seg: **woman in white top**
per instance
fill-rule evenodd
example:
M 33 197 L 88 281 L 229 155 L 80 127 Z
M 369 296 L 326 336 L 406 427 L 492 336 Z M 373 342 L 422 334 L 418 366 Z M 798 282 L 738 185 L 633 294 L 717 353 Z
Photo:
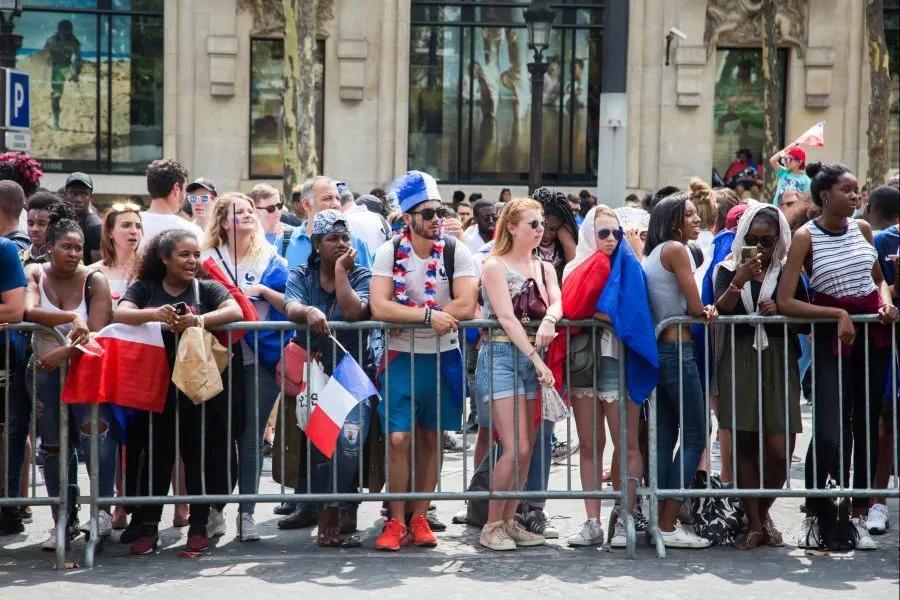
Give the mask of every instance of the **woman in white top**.
M 266 240 L 254 203 L 243 193 L 228 193 L 219 198 L 212 213 L 202 255 L 204 262 L 211 258 L 225 275 L 251 299 L 261 321 L 284 320 L 280 313 L 284 305 L 284 292 L 288 274 L 287 263 Z M 275 380 L 275 366 L 281 349 L 275 348 L 274 356 L 268 355 L 282 335 L 277 331 L 250 333 L 241 342 L 244 366 L 244 379 L 245 387 L 242 431 L 238 440 L 239 488 L 242 494 L 257 494 L 263 458 L 263 437 L 266 425 L 280 389 Z M 237 519 L 238 539 L 242 541 L 260 540 L 253 517 L 255 502 L 241 502 Z M 220 519 L 221 515 L 213 507 L 210 519 Z M 290 336 L 286 331 L 283 340 L 288 340 Z
M 110 323 L 112 315 L 108 285 L 105 276 L 82 265 L 84 237 L 71 205 L 59 203 L 50 207 L 50 223 L 46 235 L 49 263 L 29 265 L 26 271 L 27 288 L 25 320 L 53 328 L 67 338 L 62 345 L 55 335 L 38 331 L 33 338 L 34 356 L 28 367 L 26 383 L 36 382 L 35 393 L 43 405 L 37 416 L 41 432 L 41 451 L 44 457 L 45 478 L 48 497 L 59 496 L 60 415 L 62 410 L 70 410 L 69 416 L 78 428 L 79 437 L 68 439 L 69 451 L 67 464 L 69 485 L 67 542 L 78 534 L 75 506 L 77 494 L 77 448 L 86 452 L 92 431 L 89 404 L 75 404 L 70 407 L 61 402 L 62 388 L 60 366 L 78 351 L 77 346 L 89 342 L 90 335 Z M 115 466 L 115 421 L 109 406 L 102 403 L 99 407 L 99 492 L 103 497 L 112 495 Z M 110 507 L 101 507 L 99 536 L 108 536 L 111 531 Z M 55 531 L 51 530 L 49 538 L 41 545 L 44 550 L 55 550 L 57 546 Z M 53 516 L 56 523 L 59 514 L 54 506 Z
M 140 205 L 130 203 L 115 203 L 103 214 L 103 225 L 101 237 L 101 260 L 91 265 L 90 268 L 100 270 L 106 277 L 109 283 L 113 309 L 117 305 L 125 291 L 133 281 L 134 270 L 139 261 L 138 249 L 143 238 L 143 231 Z

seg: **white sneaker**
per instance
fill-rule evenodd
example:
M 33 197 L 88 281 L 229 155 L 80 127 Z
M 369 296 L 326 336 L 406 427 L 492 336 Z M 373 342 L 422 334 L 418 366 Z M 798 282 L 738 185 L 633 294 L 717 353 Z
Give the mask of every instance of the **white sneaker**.
M 49 530 L 49 536 L 46 540 L 41 543 L 41 549 L 45 551 L 55 551 L 57 547 L 56 533 L 55 528 Z
M 496 521 L 498 522 L 485 524 L 480 535 L 479 542 L 481 545 L 495 551 L 511 551 L 516 550 L 516 543 L 509 535 L 504 521 Z
M 112 532 L 112 517 L 110 513 L 104 510 L 98 510 L 98 538 L 101 540 L 110 536 Z
M 705 538 L 700 537 L 693 533 L 689 532 L 681 527 L 676 527 L 673 531 L 669 532 L 659 531 L 664 544 L 667 548 L 700 549 L 706 548 L 711 545 L 711 541 Z
M 603 544 L 604 534 L 603 530 L 598 521 L 593 519 L 587 519 L 584 523 L 579 531 L 567 537 L 567 544 L 571 546 L 588 546 Z
M 866 520 L 869 535 L 880 535 L 885 534 L 890 527 L 889 511 L 886 505 L 878 503 L 874 503 L 870 508 Z
M 818 523 L 814 519 L 813 517 L 806 517 L 803 522 L 797 543 L 798 548 L 805 548 L 816 549 L 820 547 L 821 543 L 819 533 Z
M 253 514 L 247 513 L 239 513 L 236 518 L 237 536 L 238 540 L 243 542 L 258 541 L 261 539 L 256 526 Z
M 861 550 L 875 550 L 878 548 L 878 544 L 873 540 L 868 531 L 866 517 L 860 517 L 851 520 L 856 530 L 857 534 L 856 549 Z
M 614 548 L 622 548 L 626 547 L 626 523 L 624 519 L 618 518 L 614 526 L 613 535 L 612 539 L 610 541 L 610 546 Z
M 514 542 L 516 546 L 521 546 L 526 547 L 544 545 L 546 542 L 544 536 L 529 531 L 515 519 L 511 519 L 506 524 L 506 530 L 507 534 Z
M 207 532 L 207 537 L 210 538 L 221 536 L 225 534 L 226 530 L 225 515 L 225 511 L 220 511 L 214 508 L 210 508 L 209 515 L 206 528 Z

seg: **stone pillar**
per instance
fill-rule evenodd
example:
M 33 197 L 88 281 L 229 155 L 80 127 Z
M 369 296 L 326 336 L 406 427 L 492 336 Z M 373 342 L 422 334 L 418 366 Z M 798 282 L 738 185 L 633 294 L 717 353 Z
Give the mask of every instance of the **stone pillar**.
M 598 171 L 597 196 L 598 202 L 615 207 L 623 205 L 626 192 L 626 168 L 628 124 L 627 74 L 629 41 L 628 30 L 630 4 L 628 0 L 607 4 L 604 19 L 603 60 L 598 143 Z

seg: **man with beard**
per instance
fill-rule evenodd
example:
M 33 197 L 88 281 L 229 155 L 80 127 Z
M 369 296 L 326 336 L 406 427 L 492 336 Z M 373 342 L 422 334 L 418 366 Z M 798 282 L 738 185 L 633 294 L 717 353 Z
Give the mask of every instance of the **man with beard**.
M 389 362 L 390 377 L 387 381 L 384 363 L 379 367 L 379 381 L 384 399 L 378 409 L 389 444 L 389 492 L 407 492 L 413 479 L 416 493 L 434 491 L 439 471 L 437 448 L 438 430 L 458 430 L 465 391 L 462 384 L 462 360 L 457 332 L 459 321 L 473 318 L 476 298 L 476 284 L 470 252 L 450 236 L 442 237 L 441 220 L 451 213 L 443 207 L 434 177 L 412 170 L 393 183 L 391 191 L 403 212 L 404 227 L 400 235 L 380 246 L 375 255 L 370 293 L 372 315 L 375 320 L 404 323 L 424 323 L 428 328 L 401 331 L 390 336 L 383 363 Z M 427 520 L 428 499 L 407 503 L 401 500 L 389 502 L 391 515 L 375 544 L 377 550 L 396 551 L 410 541 L 416 546 L 433 547 L 438 543 Z M 413 433 L 415 437 L 415 478 L 410 474 L 410 453 Z M 407 528 L 407 513 L 412 515 Z
M 468 248 L 471 254 L 475 254 L 483 245 L 493 239 L 494 231 L 498 216 L 497 206 L 493 202 L 483 199 L 478 199 L 474 204 L 472 208 L 475 226 L 470 228 L 465 232 L 463 240 Z

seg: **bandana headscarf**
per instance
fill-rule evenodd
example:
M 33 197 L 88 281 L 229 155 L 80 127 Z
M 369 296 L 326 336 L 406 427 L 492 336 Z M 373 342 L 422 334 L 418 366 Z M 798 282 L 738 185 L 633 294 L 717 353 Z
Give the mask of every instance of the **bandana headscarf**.
M 579 228 L 576 249 L 576 255 L 573 260 L 566 265 L 563 274 L 563 281 L 582 263 L 593 255 L 598 250 L 596 233 L 594 224 L 597 207 L 593 207 L 588 212 Z M 649 213 L 643 210 L 630 207 L 614 209 L 621 226 L 624 230 L 636 228 L 640 230 L 647 230 L 649 223 Z
M 742 249 L 745 244 L 744 239 L 756 215 L 764 211 L 769 211 L 778 219 L 779 227 L 779 232 L 771 261 L 763 280 L 757 303 L 754 306 L 750 285 L 745 285 L 741 292 L 741 299 L 747 315 L 759 315 L 758 305 L 761 301 L 772 299 L 790 244 L 790 227 L 782 212 L 772 205 L 760 203 L 748 206 L 738 223 L 731 255 L 719 264 L 717 268 L 724 268 L 730 271 L 734 272 L 739 264 Z M 763 324 L 757 324 L 753 348 L 763 350 L 768 349 L 768 339 Z

